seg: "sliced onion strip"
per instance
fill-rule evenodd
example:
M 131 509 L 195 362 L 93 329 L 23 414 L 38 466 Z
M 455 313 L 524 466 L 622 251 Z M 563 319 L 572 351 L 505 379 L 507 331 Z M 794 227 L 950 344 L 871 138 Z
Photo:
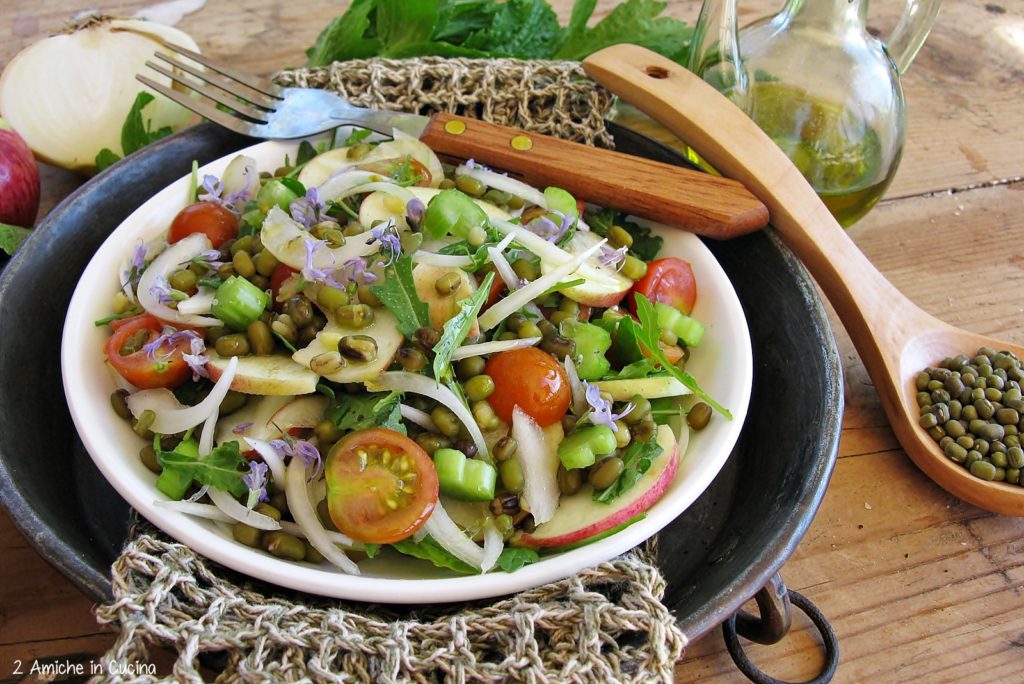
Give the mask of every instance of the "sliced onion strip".
M 296 523 L 303 532 L 311 545 L 333 564 L 346 573 L 356 575 L 361 574 L 358 566 L 335 545 L 322 526 L 312 504 L 307 486 L 306 466 L 302 459 L 293 458 L 287 468 L 285 487 L 289 510 Z
M 574 362 L 571 356 L 567 355 L 564 360 L 564 365 L 569 382 L 572 399 L 572 413 L 580 418 L 588 408 L 585 393 L 585 388 L 580 379 Z
M 379 391 L 378 388 L 402 392 L 411 392 L 429 397 L 449 408 L 466 427 L 479 453 L 486 457 L 489 452 L 485 441 L 478 425 L 470 412 L 454 393 L 446 387 L 426 376 L 404 371 L 392 371 L 383 373 L 372 381 L 367 381 L 367 385 L 373 391 Z
M 489 330 L 506 318 L 557 284 L 572 273 L 588 258 L 599 250 L 606 240 L 602 240 L 570 261 L 562 264 L 510 294 L 496 303 L 480 316 L 478 320 L 481 330 Z
M 188 315 L 197 315 L 208 314 L 211 312 L 215 297 L 216 290 L 204 287 L 200 287 L 197 293 L 189 298 L 178 303 L 177 310 L 179 314 Z
M 158 297 L 151 292 L 159 277 L 167 278 L 182 265 L 211 248 L 210 240 L 203 233 L 194 233 L 170 246 L 157 256 L 141 275 L 137 289 L 138 303 L 149 313 L 165 321 L 199 327 L 205 327 L 222 325 L 218 318 L 182 314 L 159 301 Z
M 483 557 L 481 561 L 481 571 L 485 573 L 493 568 L 504 547 L 504 541 L 502 535 L 497 529 L 492 519 L 488 519 L 485 525 L 484 532 L 484 545 Z
M 488 252 L 490 259 L 498 274 L 505 283 L 510 292 L 520 289 L 520 280 L 502 252 L 501 244 L 508 245 L 514 236 L 508 234 L 497 247 L 489 247 Z M 530 301 L 524 307 L 526 311 L 539 318 L 543 316 L 539 308 L 534 302 Z
M 267 216 L 260 234 L 262 244 L 281 262 L 296 270 L 301 270 L 305 267 L 306 251 L 305 244 L 307 240 L 316 241 L 315 237 L 278 207 L 273 206 Z M 348 237 L 344 245 L 336 248 L 322 246 L 313 253 L 313 266 L 319 269 L 327 270 L 340 268 L 346 261 L 374 253 L 378 248 L 370 231 Z
M 382 177 L 379 173 L 354 168 L 354 165 L 348 165 L 334 173 L 318 187 L 319 198 L 324 202 L 334 200 L 350 189 L 371 182 Z
M 547 209 L 547 201 L 543 193 L 537 189 L 523 182 L 502 174 L 475 166 L 471 168 L 466 165 L 460 165 L 455 169 L 455 174 L 469 177 L 480 181 L 491 188 L 511 194 L 543 208 Z
M 211 412 L 204 422 L 202 428 L 198 447 L 198 451 L 200 458 L 204 458 L 211 453 L 213 449 L 215 430 L 216 432 L 216 425 L 219 415 L 219 407 Z
M 437 543 L 450 553 L 464 562 L 478 569 L 482 567 L 484 558 L 484 549 L 475 543 L 448 515 L 438 500 L 430 517 L 423 526 L 427 532 Z
M 153 410 L 156 416 L 150 429 L 154 432 L 162 434 L 175 434 L 193 427 L 207 419 L 211 414 L 216 415 L 220 405 L 229 389 L 234 378 L 238 364 L 238 357 L 232 357 L 221 376 L 204 400 L 193 406 L 182 406 L 168 389 L 153 389 L 140 391 L 127 397 L 126 402 L 134 417 L 138 418 L 146 409 Z
M 513 410 L 512 433 L 518 445 L 515 458 L 521 463 L 524 479 L 523 498 L 536 524 L 545 523 L 553 517 L 558 507 L 559 489 L 557 482 L 557 468 L 549 467 L 552 461 L 542 428 L 528 415 L 517 406 Z
M 349 537 L 339 532 L 325 529 L 324 531 L 331 543 L 343 546 L 351 550 L 357 550 L 362 548 L 362 544 L 354 541 Z M 301 538 L 307 538 L 304 530 L 294 522 L 281 520 L 281 530 Z
M 284 485 L 286 477 L 285 465 L 283 460 L 269 443 L 262 440 L 245 437 L 245 442 L 260 455 L 269 468 L 273 479 L 279 487 Z
M 400 404 L 400 412 L 403 418 L 431 432 L 438 432 L 436 425 L 429 414 L 414 407 L 404 404 Z
M 156 507 L 215 521 L 220 522 L 231 523 L 235 522 L 234 518 L 227 515 L 219 508 L 213 505 L 187 501 L 156 500 L 152 503 Z
M 216 506 L 226 515 L 234 520 L 262 530 L 279 530 L 281 527 L 279 522 L 268 516 L 249 509 L 240 503 L 229 493 L 211 487 L 207 493 Z
M 470 357 L 490 354 L 533 346 L 542 340 L 541 336 L 511 340 L 497 340 L 476 344 L 464 345 L 458 348 L 453 352 L 451 360 L 455 361 Z

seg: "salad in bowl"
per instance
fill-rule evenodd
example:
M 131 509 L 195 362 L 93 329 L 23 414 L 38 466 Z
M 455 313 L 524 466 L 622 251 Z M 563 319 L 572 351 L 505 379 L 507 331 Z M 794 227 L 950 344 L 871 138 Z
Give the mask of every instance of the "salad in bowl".
M 376 142 L 363 130 L 295 144 L 263 143 L 193 172 L 152 199 L 118 228 L 93 258 L 74 295 L 65 328 L 62 360 L 69 406 L 84 443 L 107 478 L 147 519 L 214 560 L 262 579 L 318 594 L 384 602 L 420 602 L 428 580 L 434 602 L 500 595 L 558 578 L 626 550 L 670 522 L 711 482 L 738 436 L 750 391 L 750 347 L 742 312 L 724 274 L 697 239 L 585 204 L 558 187 L 535 188 L 479 163 L 444 164 L 423 142 L 404 136 Z

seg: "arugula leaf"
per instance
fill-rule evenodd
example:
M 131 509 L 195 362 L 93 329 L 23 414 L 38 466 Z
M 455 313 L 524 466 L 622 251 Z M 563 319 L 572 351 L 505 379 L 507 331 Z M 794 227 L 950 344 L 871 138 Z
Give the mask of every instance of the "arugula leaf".
M 438 567 L 445 568 L 465 574 L 479 574 L 478 570 L 453 555 L 438 544 L 431 536 L 427 535 L 420 542 L 416 542 L 409 538 L 391 544 L 392 548 L 405 555 L 429 561 Z
M 318 154 L 316 149 L 312 144 L 305 140 L 303 140 L 300 144 L 296 154 L 296 160 L 295 165 L 297 168 L 303 166 L 311 160 Z
M 371 559 L 375 557 L 379 553 L 380 545 L 372 543 L 364 543 L 363 550 L 367 557 Z
M 733 414 L 706 393 L 699 385 L 694 377 L 688 372 L 679 370 L 674 364 L 670 363 L 658 343 L 660 332 L 657 321 L 657 316 L 653 305 L 646 296 L 638 293 L 635 296 L 639 325 L 634 327 L 636 331 L 637 340 L 646 352 L 647 356 L 660 364 L 662 368 L 688 388 L 699 398 L 731 420 Z
M 379 426 L 394 430 L 405 434 L 405 427 L 401 420 L 400 407 L 400 394 L 396 392 L 380 392 L 352 395 L 345 393 L 337 394 L 334 401 L 325 411 L 325 418 L 334 422 L 341 431 L 347 432 Z
M 353 129 L 352 131 L 345 141 L 343 146 L 350 147 L 355 145 L 364 140 L 374 132 L 369 129 Z
M 657 0 L 629 0 L 617 6 L 591 29 L 585 26 L 595 5 L 594 0 L 576 0 L 569 28 L 554 55 L 558 59 L 580 60 L 592 53 L 609 46 L 625 42 L 641 45 L 681 63 L 685 61 L 687 51 L 686 44 L 694 31 L 679 20 L 667 17 L 658 17 L 668 4 Z
M 633 243 L 628 250 L 630 254 L 644 261 L 650 261 L 656 258 L 663 246 L 663 238 L 659 236 L 652 236 L 650 228 L 625 220 L 624 215 L 612 209 L 602 209 L 602 210 L 588 214 L 588 220 L 594 232 L 604 237 L 612 226 L 618 225 L 625 229 L 633 238 Z
M 508 0 L 498 6 L 489 28 L 472 33 L 462 45 L 466 47 L 488 51 L 492 56 L 502 55 L 524 59 L 541 59 L 550 57 L 561 39 L 562 30 L 552 7 L 544 0 Z
M 650 400 L 651 408 L 650 414 L 657 425 L 669 424 L 671 418 L 682 415 L 684 413 L 681 402 L 676 397 L 663 397 Z
M 172 129 L 168 126 L 152 131 L 152 121 L 143 119 L 143 109 L 155 99 L 153 95 L 144 91 L 138 93 L 128 114 L 122 126 L 121 135 L 121 142 L 122 154 L 126 156 L 149 144 L 167 136 L 172 133 Z M 106 147 L 98 153 L 94 163 L 99 172 L 122 158 Z
M 655 459 L 663 452 L 663 448 L 653 439 L 647 441 L 633 440 L 621 456 L 625 469 L 609 487 L 594 492 L 592 498 L 596 502 L 607 504 L 633 487 L 649 469 Z
M 9 255 L 13 255 L 15 252 L 28 237 L 32 229 L 0 223 L 0 249 Z
M 409 256 L 403 255 L 387 268 L 381 284 L 371 286 L 371 290 L 398 320 L 397 330 L 407 337 L 411 337 L 418 328 L 430 325 L 428 306 L 418 296 L 412 274 L 412 261 Z
M 383 43 L 370 31 L 371 25 L 370 17 L 378 4 L 378 0 L 354 0 L 346 12 L 330 22 L 318 36 L 314 45 L 306 51 L 308 67 L 328 66 L 333 62 L 370 57 L 378 54 Z
M 656 375 L 663 375 L 665 374 L 650 358 L 644 358 L 624 366 L 621 370 L 611 372 L 602 378 L 602 380 L 615 380 L 636 379 L 650 377 Z
M 480 310 L 487 299 L 495 275 L 493 271 L 488 274 L 475 292 L 465 299 L 458 302 L 459 312 L 445 322 L 443 332 L 440 339 L 433 349 L 435 353 L 433 368 L 435 379 L 440 379 L 451 373 L 450 362 L 452 355 L 465 339 Z
M 496 562 L 497 566 L 506 572 L 513 572 L 527 565 L 539 561 L 539 555 L 535 550 L 526 548 L 506 546 L 499 556 Z
M 231 441 L 220 445 L 212 450 L 205 458 L 200 459 L 180 447 L 170 451 L 158 451 L 157 458 L 164 471 L 229 493 L 235 496 L 243 496 L 249 490 L 241 479 L 244 474 L 238 467 L 246 462 L 240 453 L 238 441 Z

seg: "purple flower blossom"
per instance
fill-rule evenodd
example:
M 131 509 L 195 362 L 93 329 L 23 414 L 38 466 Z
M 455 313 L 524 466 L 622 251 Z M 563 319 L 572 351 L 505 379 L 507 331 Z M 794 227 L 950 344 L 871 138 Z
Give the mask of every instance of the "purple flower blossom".
M 298 222 L 304 225 L 307 229 L 323 221 L 335 221 L 331 217 L 324 215 L 325 203 L 320 199 L 317 188 L 313 187 L 307 189 L 305 197 L 294 200 L 290 206 L 290 212 L 293 219 Z
M 237 424 L 232 430 L 232 433 L 237 434 L 243 433 L 253 426 L 253 422 L 248 421 Z
M 252 461 L 250 464 L 250 472 L 242 476 L 243 482 L 249 490 L 249 494 L 247 504 L 247 508 L 252 509 L 259 502 L 267 501 L 269 497 L 266 491 L 268 464 L 258 461 Z
M 380 243 L 380 254 L 386 258 L 382 265 L 387 266 L 394 262 L 401 254 L 401 246 L 396 225 L 392 222 L 388 222 L 371 229 L 372 238 Z
M 624 261 L 628 248 L 625 246 L 616 249 L 603 245 L 601 249 L 601 254 L 598 259 L 599 263 L 603 266 L 611 268 L 616 267 Z
M 524 226 L 528 230 L 549 241 L 555 243 L 562 239 L 571 224 L 571 219 L 559 212 L 552 212 L 561 216 L 561 224 L 557 224 L 545 215 L 538 216 Z
M 203 178 L 202 184 L 202 188 L 205 192 L 198 195 L 198 199 L 202 201 L 213 201 L 219 203 L 224 203 L 221 199 L 221 195 L 223 191 L 223 184 L 220 179 L 215 176 L 207 173 Z
M 172 289 L 167 279 L 161 275 L 156 278 L 149 289 L 149 294 L 157 299 L 159 303 L 166 305 L 173 301 L 171 294 Z
M 130 267 L 134 269 L 137 272 L 141 272 L 144 267 L 147 254 L 147 248 L 140 238 L 134 251 L 130 261 Z
M 409 224 L 414 227 L 418 227 L 424 215 L 426 207 L 422 200 L 414 197 L 406 203 L 406 217 Z
M 181 354 L 183 359 L 192 371 L 193 377 L 193 381 L 197 381 L 201 377 L 206 378 L 210 377 L 206 367 L 209 357 L 205 355 L 206 348 L 203 338 L 196 333 L 189 331 L 181 331 L 185 333 L 191 333 L 190 346 L 190 353 Z
M 222 255 L 220 251 L 216 249 L 211 249 L 205 251 L 194 257 L 192 261 L 201 261 L 211 268 L 217 268 L 225 263 L 221 259 Z
M 616 414 L 611 412 L 612 402 L 601 397 L 599 387 L 584 381 L 586 399 L 590 407 L 590 412 L 587 414 L 591 423 L 595 425 L 604 425 L 615 431 L 619 430 L 615 422 L 630 413 L 635 406 L 630 402 L 622 413 Z
M 377 281 L 377 275 L 368 268 L 366 262 L 361 258 L 354 258 L 347 261 L 334 274 L 341 279 L 360 284 L 371 284 Z
M 289 457 L 301 459 L 307 468 L 314 466 L 314 470 L 309 479 L 312 480 L 318 477 L 322 471 L 323 465 L 321 454 L 313 444 L 304 440 L 295 440 L 287 438 L 271 440 L 269 444 L 281 458 Z
M 301 277 L 306 281 L 313 283 L 322 283 L 342 289 L 344 285 L 335 280 L 334 276 L 339 272 L 337 271 L 332 272 L 328 270 L 315 267 L 314 262 L 315 254 L 317 250 L 326 245 L 324 241 L 305 239 L 304 242 L 306 253 L 305 264 L 301 272 Z

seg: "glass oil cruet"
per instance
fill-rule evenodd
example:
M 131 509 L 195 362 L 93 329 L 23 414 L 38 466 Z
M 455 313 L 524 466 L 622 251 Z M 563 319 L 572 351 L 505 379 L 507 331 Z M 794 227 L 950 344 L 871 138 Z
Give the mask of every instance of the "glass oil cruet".
M 904 142 L 905 110 L 900 77 L 909 67 L 933 25 L 941 0 L 908 0 L 902 16 L 885 45 L 866 29 L 868 0 L 788 0 L 780 13 L 737 29 L 737 0 L 705 0 L 691 42 L 689 67 L 743 109 L 790 157 L 842 225 L 849 226 L 866 214 L 886 190 L 898 167 Z M 701 164 L 699 157 L 691 151 L 691 158 Z

